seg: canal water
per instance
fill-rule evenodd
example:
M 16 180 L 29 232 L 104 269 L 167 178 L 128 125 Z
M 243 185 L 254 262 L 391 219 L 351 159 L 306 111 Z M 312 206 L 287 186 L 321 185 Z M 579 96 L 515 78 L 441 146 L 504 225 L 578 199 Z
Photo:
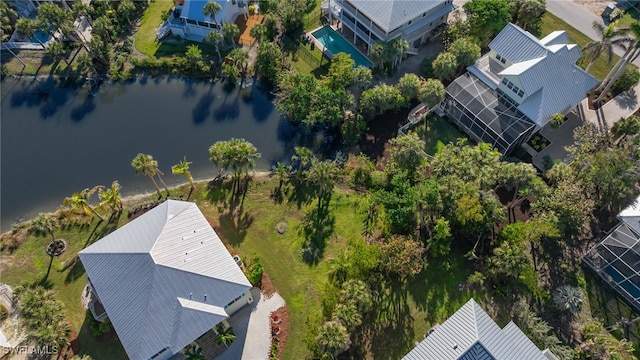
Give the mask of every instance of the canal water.
M 1 84 L 0 121 L 0 213 L 2 231 L 8 230 L 15 221 L 29 218 L 41 211 L 54 211 L 70 194 L 95 185 L 110 185 L 113 180 L 119 180 L 124 195 L 154 190 L 150 180 L 142 176 L 136 176 L 129 163 L 138 152 L 151 154 L 156 159 L 168 185 L 183 183 L 185 177 L 171 174 L 171 167 L 185 156 L 192 162 L 191 169 L 195 179 L 212 178 L 218 172 L 208 160 L 208 149 L 214 142 L 234 138 L 243 138 L 254 144 L 262 155 L 257 164 L 257 170 L 268 170 L 276 161 L 288 161 L 295 146 L 304 145 L 319 148 L 323 142 L 316 138 L 302 140 L 296 129 L 283 120 L 269 97 L 259 90 L 256 82 L 233 87 L 218 83 L 178 78 L 141 78 L 127 83 L 104 83 L 95 90 L 95 95 L 88 94 L 87 87 L 60 87 L 51 80 L 23 80 L 4 79 Z

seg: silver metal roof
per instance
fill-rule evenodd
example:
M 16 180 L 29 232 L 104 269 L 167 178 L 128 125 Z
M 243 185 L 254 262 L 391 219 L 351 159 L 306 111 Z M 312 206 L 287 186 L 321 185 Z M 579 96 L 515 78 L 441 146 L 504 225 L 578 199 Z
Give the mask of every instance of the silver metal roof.
M 79 256 L 96 291 L 130 359 L 147 359 L 167 346 L 172 353 L 178 353 L 182 348 L 227 317 L 224 307 L 250 288 L 250 284 L 202 213 L 194 203 L 169 200 L 113 232 L 80 252 Z
M 542 351 L 536 347 L 516 325 L 511 322 L 502 329 L 494 322 L 474 300 L 471 299 L 437 328 L 403 358 L 405 360 L 507 360 L 515 359 L 524 360 L 548 360 Z
M 445 2 L 447 0 L 348 0 L 352 5 L 369 18 L 381 28 L 387 32 L 390 32 L 411 20 L 431 10 Z
M 599 81 L 574 64 L 581 56 L 578 45 L 568 43 L 568 37 L 565 31 L 557 31 L 553 32 L 541 40 L 517 26 L 510 23 L 492 40 L 489 47 L 513 64 L 497 74 L 501 76 L 515 76 L 521 84 L 521 88 L 524 92 L 523 99 L 518 107 L 520 111 L 539 126 L 543 126 L 547 123 L 551 116 L 557 113 L 565 113 L 579 104 L 585 97 L 587 92 L 597 85 Z

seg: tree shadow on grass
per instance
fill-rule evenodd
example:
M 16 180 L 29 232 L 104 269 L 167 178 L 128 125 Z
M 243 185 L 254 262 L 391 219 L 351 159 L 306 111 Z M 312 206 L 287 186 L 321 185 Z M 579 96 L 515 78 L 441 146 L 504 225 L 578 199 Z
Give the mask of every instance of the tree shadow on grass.
M 248 227 L 253 223 L 254 219 L 253 215 L 244 211 L 244 202 L 251 178 L 247 177 L 238 180 L 224 181 L 220 176 L 208 183 L 206 198 L 211 202 L 218 205 L 218 209 L 222 214 L 219 218 L 219 222 L 222 229 L 229 242 L 234 246 L 240 244 L 246 236 Z
M 309 265 L 317 265 L 319 261 L 323 258 L 328 240 L 334 232 L 335 228 L 335 216 L 329 213 L 328 206 L 322 207 L 315 207 L 306 214 L 303 220 L 301 232 L 305 239 L 301 250 L 302 260 Z
M 296 172 L 290 179 L 289 182 L 292 186 L 291 190 L 288 197 L 288 202 L 295 203 L 298 209 L 301 209 L 303 205 L 307 205 L 313 200 L 314 192 L 313 187 L 309 185 L 308 181 L 304 177 L 300 175 L 300 172 Z
M 75 256 L 63 269 L 63 271 L 69 270 L 65 279 L 65 284 L 69 284 L 69 283 L 73 282 L 85 274 L 85 270 L 78 256 Z
M 415 337 L 413 325 L 414 321 L 408 303 L 408 285 L 393 281 L 388 283 L 386 288 L 380 292 L 375 302 L 376 306 L 370 315 L 365 318 L 360 330 L 353 335 L 353 348 L 358 348 L 368 351 L 369 355 L 374 354 L 376 359 L 399 359 L 409 351 L 414 345 L 413 341 Z M 363 356 L 366 354 L 357 354 Z

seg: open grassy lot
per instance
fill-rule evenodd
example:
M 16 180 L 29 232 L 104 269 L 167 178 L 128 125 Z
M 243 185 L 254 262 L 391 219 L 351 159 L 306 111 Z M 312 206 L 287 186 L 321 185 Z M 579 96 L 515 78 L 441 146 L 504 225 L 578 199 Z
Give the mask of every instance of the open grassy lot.
M 153 1 L 148 3 L 148 6 L 140 20 L 140 28 L 136 32 L 134 38 L 134 45 L 137 50 L 148 56 L 154 56 L 159 49 L 162 43 L 156 41 L 156 35 L 155 30 L 162 22 L 162 14 L 167 13 L 173 6 L 173 1 Z
M 588 37 L 554 15 L 548 12 L 546 12 L 543 17 L 541 32 L 541 37 L 545 36 L 554 31 L 559 30 L 566 30 L 571 41 L 575 42 L 581 49 L 592 40 Z M 611 63 L 608 63 L 606 54 L 603 53 L 596 61 L 590 69 L 589 73 L 599 80 L 602 80 L 617 61 L 620 58 L 615 53 Z M 588 60 L 584 62 L 584 53 L 582 58 L 577 63 L 584 69 L 588 64 Z

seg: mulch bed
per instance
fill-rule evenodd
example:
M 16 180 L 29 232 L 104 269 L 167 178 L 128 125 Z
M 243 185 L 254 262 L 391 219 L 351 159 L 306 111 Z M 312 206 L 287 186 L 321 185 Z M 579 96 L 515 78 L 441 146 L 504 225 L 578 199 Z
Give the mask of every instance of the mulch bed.
M 279 333 L 276 335 L 272 335 L 272 341 L 276 343 L 278 347 L 277 356 L 278 360 L 282 358 L 287 339 L 288 339 L 288 333 L 290 322 L 288 311 L 284 305 L 272 313 L 277 314 L 280 320 L 280 323 L 276 325 L 278 325 L 280 329 Z
M 276 290 L 269 277 L 267 273 L 263 271 L 260 287 L 262 294 L 267 298 L 271 297 L 276 291 Z

